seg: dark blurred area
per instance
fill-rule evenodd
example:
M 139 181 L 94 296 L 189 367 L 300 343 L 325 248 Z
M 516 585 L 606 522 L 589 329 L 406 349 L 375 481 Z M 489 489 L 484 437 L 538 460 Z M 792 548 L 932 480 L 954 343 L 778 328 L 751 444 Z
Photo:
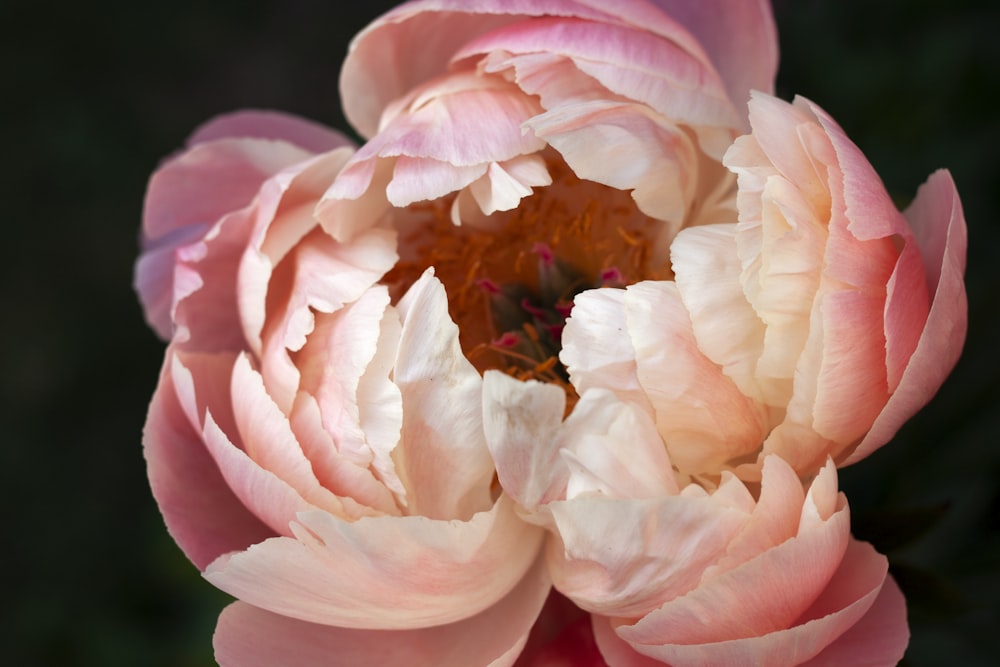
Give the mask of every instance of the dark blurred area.
M 3 152 L 0 183 L 5 218 L 0 279 L 4 325 L 0 327 L 0 487 L 3 491 L 5 664 L 23 666 L 212 666 L 211 638 L 216 616 L 228 599 L 204 582 L 169 539 L 148 489 L 140 441 L 146 406 L 156 380 L 163 346 L 146 327 L 130 285 L 146 180 L 162 158 L 177 149 L 194 126 L 219 113 L 245 107 L 282 109 L 347 130 L 339 109 L 337 78 L 349 38 L 393 2 L 343 3 L 316 0 L 141 3 L 52 3 L 15 0 L 0 5 Z M 949 167 L 962 195 L 970 230 L 968 281 L 971 325 L 964 355 L 940 394 L 879 453 L 840 475 L 852 506 L 856 533 L 886 551 L 908 598 L 913 636 L 905 664 L 915 667 L 997 665 L 1000 597 L 1000 270 L 1000 189 L 995 154 L 1000 142 L 1000 51 L 995 34 L 1000 22 L 1000 5 L 992 0 L 881 0 L 777 0 L 776 11 L 783 52 L 779 95 L 803 94 L 827 109 L 866 153 L 902 207 L 934 168 Z

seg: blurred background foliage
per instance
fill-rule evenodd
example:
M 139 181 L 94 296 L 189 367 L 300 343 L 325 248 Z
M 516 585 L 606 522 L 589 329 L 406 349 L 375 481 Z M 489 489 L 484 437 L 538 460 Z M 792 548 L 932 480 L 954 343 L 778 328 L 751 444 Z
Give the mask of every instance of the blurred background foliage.
M 0 5 L 3 154 L 0 177 L 4 221 L 0 285 L 4 316 L 0 332 L 0 488 L 3 492 L 6 665 L 195 667 L 212 664 L 211 637 L 216 616 L 228 600 L 200 578 L 169 539 L 147 488 L 140 442 L 145 409 L 157 376 L 163 346 L 146 328 L 130 287 L 145 181 L 161 159 L 177 149 L 193 127 L 217 113 L 247 107 L 282 109 L 346 129 L 339 107 L 336 76 L 351 35 L 393 3 L 284 0 L 58 3 L 11 0 Z M 997 149 L 1000 145 L 1000 120 L 994 101 L 1000 97 L 1000 5 L 992 0 L 776 0 L 782 50 L 779 95 L 803 94 L 827 109 L 867 154 L 902 207 L 931 170 L 950 167 L 961 191 L 970 228 L 968 280 L 971 326 L 963 358 L 939 395 L 878 454 L 841 474 L 858 533 L 890 554 L 894 572 L 908 594 L 913 639 L 905 662 L 913 667 L 996 665 L 1000 622 L 1000 410 L 1000 296 Z

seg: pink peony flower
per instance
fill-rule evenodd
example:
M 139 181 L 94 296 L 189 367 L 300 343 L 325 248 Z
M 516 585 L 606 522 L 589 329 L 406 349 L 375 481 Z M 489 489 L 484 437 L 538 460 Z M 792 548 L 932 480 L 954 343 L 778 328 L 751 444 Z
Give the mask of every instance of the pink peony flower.
M 965 222 L 955 187 L 946 171 L 933 174 L 903 215 L 897 211 L 872 167 L 831 118 L 815 105 L 801 98 L 792 105 L 758 92 L 749 103 L 752 133 L 737 140 L 724 157 L 725 164 L 739 175 L 739 220 L 681 230 L 670 249 L 675 282 L 643 282 L 622 290 L 589 292 L 578 296 L 563 338 L 562 358 L 578 391 L 601 386 L 642 405 L 654 420 L 674 463 L 684 475 L 709 479 L 728 468 L 744 479 L 759 479 L 761 464 L 769 454 L 778 453 L 803 476 L 813 475 L 830 456 L 841 466 L 860 460 L 890 439 L 902 423 L 930 399 L 958 358 L 966 332 L 966 301 L 963 282 L 966 240 Z M 614 329 L 625 336 L 607 336 Z
M 793 108 L 769 98 L 778 56 L 770 7 L 764 1 L 416 0 L 376 20 L 354 40 L 340 79 L 346 114 L 366 141 L 357 151 L 333 131 L 280 114 L 249 111 L 210 122 L 150 182 L 136 284 L 150 324 L 170 343 L 143 435 L 151 485 L 171 534 L 209 581 L 239 599 L 221 615 L 214 642 L 222 665 L 408 665 L 675 664 L 838 664 L 863 654 L 879 666 L 899 659 L 907 638 L 903 599 L 874 549 L 851 539 L 846 501 L 837 493 L 836 468 L 880 446 L 932 394 L 954 362 L 964 328 L 964 228 L 954 188 L 945 174 L 933 176 L 904 217 L 891 207 L 875 174 L 830 119 L 803 101 Z

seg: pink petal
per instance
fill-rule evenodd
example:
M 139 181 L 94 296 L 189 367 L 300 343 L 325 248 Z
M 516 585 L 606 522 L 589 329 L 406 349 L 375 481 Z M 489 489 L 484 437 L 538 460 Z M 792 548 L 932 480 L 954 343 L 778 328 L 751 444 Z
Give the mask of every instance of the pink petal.
M 368 467 L 360 467 L 338 451 L 332 435 L 322 424 L 318 405 L 313 397 L 303 391 L 297 394 L 290 418 L 291 426 L 320 483 L 336 495 L 354 500 L 367 511 L 356 515 L 347 515 L 350 520 L 365 515 L 398 515 L 402 513 L 391 491 L 373 473 Z
M 846 511 L 841 511 L 820 528 L 797 536 L 763 552 L 755 558 L 718 576 L 709 578 L 685 595 L 670 600 L 635 623 L 617 628 L 618 635 L 633 645 L 696 645 L 755 637 L 788 628 L 803 614 L 826 587 L 840 564 L 849 538 L 849 518 Z M 655 650 L 646 654 L 671 662 L 672 655 Z
M 172 318 L 175 326 L 174 339 L 180 348 L 190 351 L 212 352 L 226 350 L 240 350 L 245 347 L 237 300 L 234 296 L 236 291 L 236 279 L 240 258 L 245 250 L 253 219 L 253 209 L 249 208 L 225 216 L 198 242 L 183 247 L 175 251 Z
M 844 664 L 856 667 L 886 667 L 897 664 L 903 657 L 909 638 L 906 603 L 902 593 L 892 577 L 887 576 L 875 601 L 864 616 L 814 658 L 801 667 L 839 667 Z
M 274 283 L 275 298 L 281 294 L 280 282 L 273 274 L 290 254 L 294 260 L 297 246 L 308 245 L 304 240 L 310 233 L 321 244 L 329 241 L 316 229 L 319 225 L 314 211 L 319 198 L 340 171 L 350 154 L 344 149 L 321 155 L 278 174 L 262 186 L 252 233 L 239 269 L 238 280 L 239 303 L 245 338 L 251 351 L 258 355 L 262 354 L 262 333 L 268 314 L 268 295 Z M 393 234 L 384 231 L 380 234 L 373 234 L 354 245 L 338 246 L 336 256 L 353 255 L 351 262 L 341 262 L 349 266 L 377 271 L 377 275 L 365 287 L 383 274 L 377 267 L 384 265 L 391 266 L 396 260 Z M 360 293 L 357 288 L 346 287 L 347 294 L 338 298 L 316 299 L 318 306 L 329 303 L 323 313 Z M 322 285 L 365 281 L 352 271 L 327 276 Z M 309 320 L 308 313 L 294 312 L 284 314 Z M 300 348 L 302 340 L 295 339 Z M 274 309 L 280 302 L 269 307 Z
M 822 594 L 808 610 L 786 628 L 762 635 L 728 639 L 711 643 L 633 644 L 633 649 L 676 667 L 682 667 L 712 664 L 799 665 L 814 657 L 851 628 L 865 621 L 865 616 L 878 597 L 886 576 L 886 560 L 865 543 L 851 541 L 842 562 Z M 898 623 L 894 625 L 891 637 L 883 638 L 884 643 L 896 643 L 900 635 Z M 620 633 L 628 629 L 626 625 L 615 629 Z M 603 633 L 597 632 L 597 637 L 600 645 Z
M 509 666 L 515 661 L 550 588 L 543 562 L 540 558 L 510 593 L 486 610 L 451 624 L 411 630 L 356 630 L 314 624 L 271 613 L 242 602 L 233 603 L 221 613 L 214 638 L 216 659 L 222 667 L 236 666 L 243 667 L 352 667 L 356 665 L 377 665 L 387 667 L 410 667 L 414 665 L 432 665 L 442 667 L 466 667 L 470 665 Z
M 740 127 L 740 120 L 715 73 L 701 58 L 700 49 L 693 53 L 671 39 L 645 30 L 606 23 L 545 17 L 509 25 L 470 41 L 454 58 L 461 59 L 476 54 L 498 53 L 521 54 L 547 53 L 570 59 L 579 70 L 606 88 L 605 99 L 616 97 L 636 101 L 676 122 L 696 126 Z M 682 27 L 671 25 L 667 29 L 671 36 L 687 41 Z M 530 93 L 546 96 L 545 90 L 525 89 Z M 662 23 L 668 23 L 670 18 L 660 15 Z
M 342 133 L 313 121 L 282 112 L 267 110 L 242 110 L 231 113 L 219 115 L 198 127 L 187 140 L 188 146 L 228 138 L 245 138 L 268 139 L 287 142 L 313 153 L 323 153 L 342 146 L 348 146 L 353 143 Z
M 519 0 L 500 2 L 476 2 L 448 0 L 423 0 L 398 7 L 379 18 L 355 37 L 341 71 L 340 88 L 347 118 L 363 137 L 375 136 L 382 112 L 390 103 L 430 79 L 448 70 L 448 64 L 461 45 L 476 36 L 527 16 L 548 15 L 575 16 L 583 18 L 611 19 L 606 12 L 569 0 Z M 433 40 L 426 39 L 429 34 L 436 36 Z
M 770 3 L 766 0 L 701 0 L 694 2 L 687 0 L 654 0 L 654 4 L 687 28 L 705 49 L 725 83 L 730 99 L 738 105 L 747 100 L 752 89 L 772 93 L 778 64 L 778 40 Z
M 369 229 L 346 243 L 337 242 L 317 227 L 269 275 L 259 265 L 246 259 L 257 255 L 248 251 L 241 272 L 241 290 L 248 299 L 253 295 L 266 295 L 268 319 L 263 335 L 262 370 L 269 392 L 284 412 L 289 413 L 299 381 L 299 374 L 288 353 L 302 348 L 315 325 L 315 312 L 331 313 L 358 299 L 394 265 L 397 258 L 395 232 L 383 229 Z M 261 284 L 265 289 L 243 289 L 243 284 L 270 278 Z
M 320 511 L 302 512 L 293 526 L 295 537 L 272 538 L 245 551 L 220 557 L 205 570 L 205 577 L 221 589 L 246 602 L 281 615 L 317 623 L 354 628 L 385 629 L 410 629 L 455 622 L 489 608 L 512 590 L 533 565 L 542 541 L 543 531 L 520 520 L 513 511 L 513 504 L 502 496 L 491 510 L 474 515 L 469 521 L 438 521 L 419 516 L 363 518 L 349 523 Z
M 264 179 L 291 164 L 307 158 L 309 154 L 290 144 L 252 139 L 222 139 L 211 143 L 197 145 L 169 161 L 151 177 L 144 206 L 142 252 L 136 266 L 135 284 L 148 321 L 161 337 L 169 338 L 173 333 L 174 271 L 177 251 L 201 239 L 220 217 L 250 205 Z
M 848 464 L 860 460 L 890 439 L 906 419 L 930 399 L 957 361 L 967 329 L 967 301 L 963 279 L 967 239 L 967 232 L 963 212 L 953 181 L 946 171 L 934 173 L 918 191 L 916 198 L 905 213 L 922 251 L 933 302 L 917 346 L 896 389 L 863 441 L 843 463 Z
M 221 554 L 242 549 L 271 537 L 275 534 L 246 509 L 226 483 L 204 445 L 200 423 L 193 424 L 178 398 L 171 368 L 175 362 L 172 351 L 168 348 L 160 381 L 153 396 L 143 433 L 144 452 L 151 487 L 171 535 L 184 552 L 198 568 L 202 569 Z M 225 369 L 232 366 L 232 354 L 205 357 L 205 363 L 214 365 L 225 381 Z
M 167 235 L 175 230 L 195 224 L 212 224 L 223 215 L 246 206 L 254 199 L 261 184 L 275 173 L 291 165 L 309 158 L 312 154 L 288 143 L 246 138 L 230 138 L 196 145 L 169 161 L 152 176 L 146 195 L 143 220 L 143 233 L 147 239 L 154 240 Z
M 324 199 L 356 199 L 371 187 L 376 171 L 373 162 L 395 158 L 392 176 L 385 186 L 388 199 L 394 206 L 403 207 L 417 201 L 436 199 L 465 187 L 483 175 L 490 163 L 508 160 L 541 150 L 545 143 L 522 129 L 522 123 L 541 111 L 535 101 L 512 85 L 497 77 L 481 77 L 465 71 L 445 77 L 411 93 L 405 111 L 392 118 L 350 161 Z
M 342 500 L 321 485 L 316 477 L 311 463 L 306 457 L 292 430 L 287 418 L 277 407 L 268 395 L 260 374 L 250 366 L 250 362 L 244 354 L 237 358 L 232 373 L 232 401 L 236 425 L 244 451 L 251 460 L 263 469 L 277 477 L 294 489 L 311 505 L 341 516 L 357 516 L 360 512 L 351 499 Z M 247 506 L 261 514 L 261 509 L 256 509 L 256 498 L 247 499 Z M 345 510 L 344 502 L 351 506 Z

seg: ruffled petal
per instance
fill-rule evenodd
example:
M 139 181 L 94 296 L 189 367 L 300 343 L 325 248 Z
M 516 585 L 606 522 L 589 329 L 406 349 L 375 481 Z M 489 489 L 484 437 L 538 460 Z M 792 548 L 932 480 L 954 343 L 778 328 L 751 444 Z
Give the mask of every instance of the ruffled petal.
M 657 428 L 665 442 L 673 463 L 685 474 L 714 474 L 732 460 L 756 451 L 769 430 L 768 410 L 741 393 L 731 379 L 699 349 L 675 283 L 646 281 L 629 286 L 626 291 L 625 308 L 628 333 L 635 351 L 637 377 L 653 407 Z
M 550 541 L 548 551 L 550 567 L 556 588 L 585 610 L 601 615 L 636 617 L 654 610 L 666 601 L 696 587 L 704 570 L 723 555 L 728 545 L 746 523 L 749 511 L 729 506 L 713 496 L 683 494 L 649 499 L 613 499 L 597 495 L 579 496 L 572 500 L 554 502 L 549 505 L 556 525 L 557 538 Z M 747 504 L 753 502 L 745 491 Z
M 490 511 L 478 513 L 468 521 L 437 521 L 421 516 L 363 518 L 349 523 L 320 511 L 302 512 L 293 526 L 295 537 L 273 538 L 241 552 L 222 556 L 207 568 L 204 576 L 216 586 L 244 601 L 278 614 L 306 621 L 349 628 L 408 629 L 454 622 L 483 611 L 508 594 L 532 566 L 542 541 L 543 531 L 518 519 L 509 498 L 502 496 Z
M 411 630 L 366 630 L 348 629 L 310 623 L 265 611 L 242 602 L 233 603 L 222 612 L 214 636 L 215 656 L 221 667 L 350 667 L 367 664 L 389 667 L 409 667 L 413 665 L 432 665 L 442 667 L 466 667 L 470 665 L 506 667 L 514 663 L 545 600 L 550 586 L 543 559 L 539 559 L 512 591 L 492 606 L 477 614 L 450 624 Z
M 244 549 L 276 534 L 249 511 L 231 490 L 205 446 L 201 433 L 200 423 L 193 422 L 179 399 L 172 370 L 175 363 L 172 351 L 169 347 L 160 380 L 152 399 L 143 433 L 144 453 L 150 485 L 170 534 L 191 561 L 201 570 L 223 553 Z M 234 360 L 231 353 L 208 357 L 205 363 L 213 363 L 223 376 Z

